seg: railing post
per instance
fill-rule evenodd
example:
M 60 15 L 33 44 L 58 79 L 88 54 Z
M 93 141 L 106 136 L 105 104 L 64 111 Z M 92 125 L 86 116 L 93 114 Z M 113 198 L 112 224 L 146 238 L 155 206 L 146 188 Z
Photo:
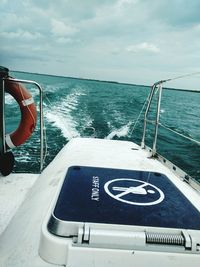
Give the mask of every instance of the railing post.
M 14 165 L 14 156 L 12 152 L 10 151 L 7 152 L 6 146 L 5 143 L 5 91 L 4 84 L 6 77 L 7 79 L 9 75 L 9 71 L 7 68 L 0 66 L 0 170 L 1 174 L 5 176 L 10 174 L 12 172 Z
M 145 140 L 146 134 L 147 118 L 148 114 L 151 104 L 152 100 L 156 87 L 155 83 L 152 87 L 148 101 L 147 107 L 145 112 L 144 119 L 144 123 L 143 134 L 141 143 L 141 147 L 144 148 L 145 148 Z
M 162 91 L 162 84 L 159 84 L 158 86 L 159 92 L 158 96 L 157 109 L 156 117 L 155 126 L 155 132 L 152 151 L 152 156 L 155 156 L 156 152 L 157 141 L 158 131 L 159 124 L 160 110 L 161 101 Z
M 8 77 L 9 70 L 6 68 L 0 66 L 0 153 L 1 155 L 5 153 L 6 152 L 5 143 L 5 120 L 4 116 L 5 110 L 4 112 L 5 106 L 5 99 L 4 82 L 4 78 Z

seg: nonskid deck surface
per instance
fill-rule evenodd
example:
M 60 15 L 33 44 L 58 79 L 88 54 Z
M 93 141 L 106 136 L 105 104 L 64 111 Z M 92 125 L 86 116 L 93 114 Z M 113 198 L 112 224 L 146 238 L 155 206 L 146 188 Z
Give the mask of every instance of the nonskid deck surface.
M 68 169 L 63 185 L 54 210 L 54 215 L 58 220 L 65 221 L 88 222 L 96 223 L 115 224 L 145 226 L 187 229 L 200 229 L 200 214 L 197 210 L 168 178 L 166 175 L 157 172 L 137 171 L 119 169 L 101 168 L 78 166 L 73 166 Z

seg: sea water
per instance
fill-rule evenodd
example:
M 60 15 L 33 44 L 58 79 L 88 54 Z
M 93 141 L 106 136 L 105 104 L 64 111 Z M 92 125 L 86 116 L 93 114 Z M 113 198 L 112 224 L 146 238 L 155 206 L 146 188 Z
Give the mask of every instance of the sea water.
M 109 139 L 134 141 L 140 145 L 143 129 L 144 110 L 141 112 L 150 91 L 150 87 L 141 85 L 121 84 L 119 83 L 53 76 L 20 72 L 11 72 L 11 75 L 16 78 L 33 80 L 42 85 L 44 97 L 43 105 L 44 111 L 45 132 L 47 148 L 45 154 L 45 166 L 49 164 L 66 143 L 71 139 L 75 137 L 89 137 Z M 161 123 L 182 134 L 195 139 L 200 140 L 200 93 L 179 91 L 164 89 L 162 98 L 160 119 Z M 157 147 L 160 154 L 164 156 L 196 179 L 200 181 L 200 146 L 159 126 L 159 131 Z M 15 172 L 39 172 L 39 166 L 40 145 L 39 132 L 39 96 L 38 91 L 34 86 L 26 85 L 32 94 L 37 105 L 38 115 L 38 121 L 36 129 L 30 139 L 24 144 L 12 150 L 15 156 Z M 20 111 L 16 102 L 11 96 L 6 94 L 6 133 L 14 131 L 18 126 L 20 119 Z M 147 145 L 152 147 L 154 132 L 154 127 L 149 123 L 147 127 L 146 140 Z M 153 101 L 150 112 L 149 119 L 155 121 L 156 102 L 157 94 Z

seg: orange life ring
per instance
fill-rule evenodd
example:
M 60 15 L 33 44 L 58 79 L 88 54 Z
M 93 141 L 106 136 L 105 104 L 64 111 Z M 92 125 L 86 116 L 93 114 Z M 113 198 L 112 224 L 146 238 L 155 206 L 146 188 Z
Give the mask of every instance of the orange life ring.
M 36 109 L 32 95 L 28 92 L 26 88 L 21 85 L 20 83 L 16 83 L 11 81 L 7 78 L 5 81 L 5 91 L 14 97 L 14 98 L 18 103 L 20 108 L 21 114 L 21 119 L 20 123 L 18 127 L 15 131 L 11 133 L 6 135 L 5 139 L 7 147 L 12 148 L 13 148 L 22 144 L 31 136 L 36 126 L 37 117 L 37 113 Z

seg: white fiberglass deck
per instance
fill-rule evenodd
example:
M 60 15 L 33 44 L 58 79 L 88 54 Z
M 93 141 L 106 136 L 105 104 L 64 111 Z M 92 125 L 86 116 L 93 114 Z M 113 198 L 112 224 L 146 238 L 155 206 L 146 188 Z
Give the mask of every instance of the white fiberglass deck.
M 9 174 L 11 175 L 5 177 L 1 176 L 0 177 L 0 235 L 1 235 L 16 212 L 19 207 L 22 203 L 26 197 L 28 192 L 35 182 L 38 176 L 37 174 L 28 174 L 24 173 L 22 174 Z
M 76 247 L 72 245 L 73 240 L 69 240 L 51 235 L 46 228 L 55 200 L 55 196 L 58 194 L 68 168 L 72 166 L 82 166 L 117 169 L 145 171 L 165 174 L 179 189 L 184 195 L 188 196 L 189 200 L 199 212 L 200 210 L 200 197 L 199 193 L 183 182 L 168 169 L 157 160 L 149 158 L 149 153 L 135 144 L 130 142 L 93 139 L 84 139 L 78 138 L 72 140 L 61 151 L 50 165 L 45 169 L 29 192 L 26 199 L 20 207 L 12 220 L 4 232 L 0 237 L 0 266 L 36 266 L 52 266 L 40 258 L 38 251 L 46 261 L 54 262 L 64 265 L 85 267 L 96 266 L 100 267 L 105 266 L 147 266 L 160 266 L 160 261 L 164 267 L 173 266 L 188 266 L 192 261 L 194 267 L 199 266 L 200 258 L 200 254 L 196 253 L 189 253 L 185 254 L 177 253 L 144 251 L 125 249 L 114 249 L 83 247 Z M 45 235 L 40 240 L 40 236 L 42 224 Z M 199 231 L 198 232 L 197 239 L 200 236 Z

